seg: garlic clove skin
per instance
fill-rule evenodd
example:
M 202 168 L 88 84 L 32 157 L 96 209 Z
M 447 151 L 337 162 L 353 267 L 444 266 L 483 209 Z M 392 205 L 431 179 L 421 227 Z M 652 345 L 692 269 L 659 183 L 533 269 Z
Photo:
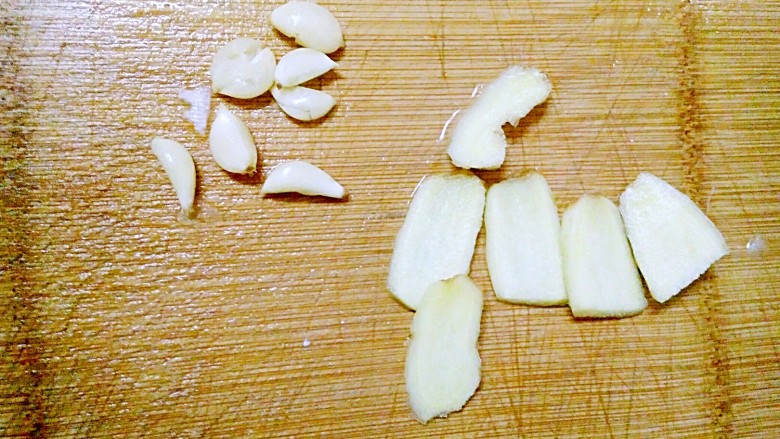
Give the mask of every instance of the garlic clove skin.
M 162 165 L 169 178 L 178 198 L 182 211 L 186 216 L 190 216 L 193 211 L 194 198 L 196 189 L 196 173 L 193 159 L 185 147 L 176 141 L 160 137 L 155 137 L 151 142 L 151 149 L 154 154 Z
M 305 1 L 290 1 L 271 12 L 270 20 L 273 27 L 283 34 L 294 39 L 299 45 L 328 54 L 334 52 L 345 45 L 341 26 L 335 17 L 328 9 L 313 2 Z
M 282 87 L 289 87 L 301 84 L 318 77 L 337 67 L 337 63 L 332 60 L 326 55 L 319 51 L 307 48 L 299 48 L 291 51 L 283 56 L 279 61 L 276 67 L 275 74 L 275 82 Z
M 217 51 L 213 59 L 210 69 L 210 73 L 212 81 L 212 90 L 217 93 L 236 98 L 247 99 L 259 96 L 267 91 L 272 87 L 274 80 L 274 73 L 276 65 L 275 57 L 272 51 L 257 40 L 248 38 L 238 38 L 231 41 Z
M 252 136 L 247 127 L 242 121 L 223 105 L 219 105 L 216 116 L 212 123 L 209 135 L 210 150 L 214 159 L 221 168 L 228 172 L 242 174 L 250 174 L 255 172 L 258 158 L 257 150 Z
M 261 195 L 270 194 L 294 192 L 309 196 L 322 196 L 339 199 L 343 199 L 346 195 L 346 191 L 341 184 L 320 168 L 308 162 L 297 160 L 293 160 L 278 165 L 269 172 L 261 189 Z
M 309 121 L 321 118 L 327 114 L 335 105 L 336 101 L 332 96 L 322 91 L 300 86 L 278 88 L 276 87 L 272 88 L 271 93 L 283 111 L 292 118 L 303 121 Z
M 206 132 L 208 117 L 210 111 L 211 89 L 207 86 L 204 86 L 191 89 L 183 89 L 179 92 L 178 97 L 190 105 L 188 109 L 184 111 L 183 116 L 192 123 L 196 131 L 203 136 Z

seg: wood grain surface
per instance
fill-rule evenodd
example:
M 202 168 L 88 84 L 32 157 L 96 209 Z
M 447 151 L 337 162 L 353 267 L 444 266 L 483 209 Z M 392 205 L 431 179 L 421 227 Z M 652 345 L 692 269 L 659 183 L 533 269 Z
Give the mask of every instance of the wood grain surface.
M 323 121 L 300 124 L 284 116 L 268 94 L 248 102 L 218 97 L 248 123 L 263 156 L 261 172 L 291 158 L 313 161 L 341 181 L 351 194 L 347 203 L 293 196 L 263 198 L 258 194 L 262 176 L 236 179 L 217 169 L 206 142 L 183 117 L 179 89 L 208 84 L 208 66 L 216 48 L 237 36 L 263 39 L 279 57 L 295 45 L 269 28 L 268 15 L 281 1 L 0 0 L 3 28 L 0 39 L 0 436 L 27 437 L 763 437 L 780 437 L 780 74 L 780 2 L 756 0 L 612 2 L 541 1 L 323 1 L 343 24 L 347 46 L 335 55 L 340 67 L 312 84 L 337 96 L 339 106 Z M 654 303 L 640 316 L 619 320 L 573 320 L 567 307 L 537 308 L 498 303 L 490 288 L 481 233 L 471 271 L 486 296 L 479 347 L 483 363 L 482 385 L 463 411 L 423 426 L 414 421 L 406 404 L 402 369 L 412 314 L 392 299 L 384 286 L 393 243 L 415 184 L 426 174 L 452 169 L 439 134 L 454 111 L 467 105 L 473 90 L 513 63 L 533 65 L 548 73 L 555 87 L 549 101 L 507 132 L 510 149 L 501 170 L 478 173 L 488 184 L 533 168 L 547 176 L 561 211 L 585 192 L 599 192 L 614 200 L 641 170 L 656 173 L 691 196 L 722 230 L 732 251 L 682 294 L 664 305 Z M 190 150 L 197 164 L 199 217 L 192 224 L 177 221 L 177 199 L 148 145 L 155 134 L 179 140 Z M 752 255 L 745 245 L 760 235 L 767 249 Z

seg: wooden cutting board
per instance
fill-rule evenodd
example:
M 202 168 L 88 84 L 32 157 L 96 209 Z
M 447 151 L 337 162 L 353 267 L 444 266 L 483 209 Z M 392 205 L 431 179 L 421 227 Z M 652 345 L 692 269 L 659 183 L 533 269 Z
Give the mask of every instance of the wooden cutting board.
M 268 27 L 269 12 L 283 1 L 5 1 L 0 4 L 4 29 L 0 38 L 1 271 L 0 278 L 0 435 L 38 437 L 667 437 L 777 437 L 780 433 L 780 148 L 780 3 L 756 0 L 617 2 L 531 1 L 323 1 L 341 21 L 348 46 L 335 55 L 340 67 L 312 84 L 336 96 L 339 105 L 324 120 L 302 124 L 285 117 L 268 95 L 247 102 L 214 96 L 247 122 L 262 154 L 262 173 L 290 158 L 312 161 L 336 177 L 351 193 L 347 203 L 293 196 L 265 199 L 258 194 L 262 177 L 235 178 L 220 171 L 210 157 L 206 142 L 181 115 L 186 106 L 176 96 L 181 88 L 208 85 L 209 59 L 220 45 L 239 35 L 263 39 L 279 57 L 295 46 Z M 555 87 L 549 101 L 508 132 L 508 158 L 501 170 L 478 173 L 488 184 L 536 168 L 548 178 L 561 211 L 584 193 L 598 192 L 614 200 L 641 170 L 655 173 L 690 195 L 722 230 L 732 251 L 694 284 L 665 305 L 654 303 L 640 316 L 619 320 L 573 320 L 568 309 L 515 306 L 497 302 L 490 287 L 481 233 L 471 273 L 486 295 L 479 347 L 483 363 L 482 386 L 463 411 L 423 426 L 411 419 L 402 376 L 411 315 L 390 297 L 384 285 L 394 237 L 403 219 L 410 195 L 421 176 L 452 170 L 440 134 L 453 113 L 467 105 L 474 90 L 511 64 L 531 64 L 547 72 Z M 179 140 L 190 150 L 197 164 L 199 217 L 192 223 L 177 222 L 177 201 L 148 144 L 155 134 Z M 763 237 L 765 250 L 747 252 L 749 240 Z

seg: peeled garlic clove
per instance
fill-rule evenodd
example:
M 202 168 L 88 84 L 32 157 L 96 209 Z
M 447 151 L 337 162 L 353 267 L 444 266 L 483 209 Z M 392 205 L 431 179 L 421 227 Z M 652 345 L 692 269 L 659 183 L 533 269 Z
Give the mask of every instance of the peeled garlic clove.
M 196 186 L 196 176 L 194 163 L 191 156 L 184 146 L 175 141 L 156 136 L 151 142 L 151 149 L 163 167 L 171 182 L 176 193 L 183 213 L 188 216 L 192 213 Z
M 212 123 L 209 135 L 210 150 L 214 159 L 221 168 L 229 172 L 243 174 L 249 174 L 255 171 L 258 158 L 256 147 L 251 134 L 244 123 L 224 106 L 219 105 L 216 116 Z
M 270 49 L 265 47 L 260 41 L 248 38 L 238 38 L 230 42 L 218 50 L 213 59 L 210 70 L 212 82 L 212 89 L 217 93 L 237 98 L 247 99 L 257 97 L 270 89 L 273 84 L 276 63 L 274 55 Z
M 479 178 L 469 173 L 459 173 L 451 175 L 434 175 L 423 178 L 415 190 L 404 221 L 396 237 L 388 275 L 388 288 L 393 296 L 410 309 L 416 309 L 428 287 L 434 282 L 460 274 L 468 274 L 478 234 L 482 224 L 485 201 L 485 186 Z
M 337 67 L 337 63 L 333 61 L 325 54 L 316 50 L 305 48 L 299 48 L 289 52 L 282 57 L 276 67 L 275 74 L 275 82 L 282 87 L 288 87 L 298 85 L 320 76 Z
M 428 287 L 413 318 L 405 366 L 405 378 L 409 404 L 415 416 L 423 424 L 435 417 L 443 417 L 462 408 L 478 388 L 481 378 L 481 361 L 477 347 L 483 303 L 482 293 L 478 286 L 466 275 L 459 275 L 452 278 L 436 282 Z
M 537 69 L 514 66 L 504 71 L 499 77 L 486 86 L 470 107 L 462 113 L 460 118 L 457 122 L 447 151 L 453 163 L 459 167 L 469 169 L 498 169 L 505 159 L 506 139 L 502 126 L 507 122 L 516 126 L 520 119 L 528 114 L 533 108 L 546 100 L 551 90 L 551 85 L 546 75 Z
M 310 196 L 322 196 L 340 199 L 345 197 L 345 190 L 339 183 L 323 170 L 305 161 L 293 160 L 278 165 L 269 172 L 261 189 L 261 194 L 268 194 L 294 192 Z
M 691 199 L 657 176 L 642 172 L 620 197 L 620 208 L 636 261 L 654 299 L 660 302 L 666 302 L 695 280 L 715 262 L 729 252 L 729 248 L 723 236 L 713 223 Z
M 585 195 L 565 211 L 562 219 L 561 234 L 564 275 L 570 309 L 575 317 L 623 317 L 641 313 L 647 305 L 637 267 L 632 256 L 622 220 L 617 207 L 609 200 L 601 196 Z
M 311 121 L 322 117 L 328 113 L 336 103 L 334 98 L 327 93 L 317 90 L 299 86 L 281 88 L 277 87 L 272 88 L 271 93 L 284 112 L 291 117 L 303 121 Z
M 341 27 L 337 20 L 329 10 L 313 2 L 305 1 L 291 1 L 275 9 L 272 13 L 270 18 L 272 26 L 285 35 L 294 39 L 299 45 L 328 54 L 333 52 L 344 46 L 344 42 Z

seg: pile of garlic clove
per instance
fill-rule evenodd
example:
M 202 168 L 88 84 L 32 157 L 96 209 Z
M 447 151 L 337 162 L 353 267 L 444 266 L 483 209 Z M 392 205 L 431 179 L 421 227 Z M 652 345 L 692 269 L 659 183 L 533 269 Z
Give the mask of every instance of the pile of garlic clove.
M 259 40 L 245 37 L 236 38 L 221 47 L 214 55 L 209 71 L 211 78 L 211 88 L 203 87 L 183 91 L 178 95 L 191 106 L 184 114 L 193 124 L 198 133 L 205 134 L 210 106 L 211 92 L 238 99 L 253 99 L 269 91 L 279 106 L 289 116 L 300 121 L 310 121 L 325 117 L 333 108 L 337 101 L 326 92 L 306 87 L 302 85 L 325 74 L 339 65 L 327 55 L 345 46 L 342 30 L 337 18 L 326 8 L 310 1 L 292 0 L 271 12 L 270 19 L 271 25 L 284 35 L 292 38 L 303 47 L 292 50 L 281 58 L 278 63 L 272 50 Z M 223 103 L 218 106 L 208 134 L 209 148 L 213 158 L 220 168 L 227 172 L 237 174 L 253 174 L 257 171 L 259 156 L 253 136 L 245 123 Z M 261 195 L 294 192 L 304 195 L 345 199 L 348 193 L 336 180 L 319 167 L 301 160 L 293 160 L 281 164 L 269 172 L 261 190 Z M 180 202 L 183 216 L 190 219 L 194 214 L 195 176 L 194 160 L 185 147 L 176 141 L 154 137 L 151 147 L 169 177 Z
M 327 8 L 312 2 L 304 1 L 291 1 L 273 10 L 270 19 L 272 26 L 283 34 L 292 38 L 302 47 L 291 51 L 283 56 L 277 64 L 273 52 L 258 40 L 247 38 L 238 38 L 229 42 L 216 53 L 211 66 L 212 90 L 217 93 L 236 98 L 247 99 L 258 97 L 269 90 L 281 109 L 290 117 L 303 121 L 316 120 L 328 114 L 337 102 L 328 93 L 300 85 L 324 75 L 339 65 L 328 56 L 345 45 L 340 23 Z

